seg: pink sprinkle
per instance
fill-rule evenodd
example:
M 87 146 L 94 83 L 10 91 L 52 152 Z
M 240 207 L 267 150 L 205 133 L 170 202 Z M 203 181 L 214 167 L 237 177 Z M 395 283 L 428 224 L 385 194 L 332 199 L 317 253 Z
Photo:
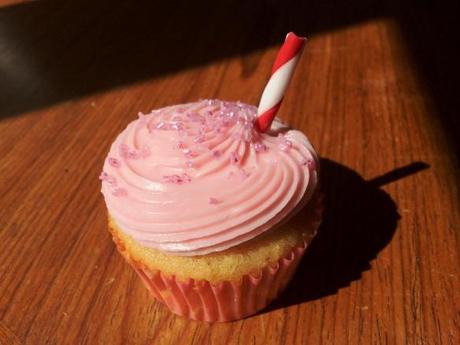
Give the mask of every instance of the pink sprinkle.
M 189 149 L 184 149 L 182 152 L 184 153 L 186 157 L 191 158 L 193 158 L 199 156 L 199 153 L 195 151 L 193 151 Z
M 264 152 L 268 150 L 267 146 L 264 144 L 260 142 L 256 142 L 255 144 L 254 142 L 254 148 L 257 153 Z
M 185 142 L 181 141 L 178 141 L 174 146 L 174 148 L 179 149 L 185 149 L 186 147 L 186 146 Z
M 141 155 L 135 150 L 131 150 L 128 145 L 124 144 L 121 144 L 119 147 L 119 153 L 122 158 L 127 159 L 137 159 L 141 157 Z
M 191 182 L 191 178 L 188 174 L 184 173 L 183 175 L 182 173 L 182 178 L 183 178 L 185 182 Z
M 106 179 L 107 183 L 108 183 L 113 186 L 115 186 L 117 183 L 116 178 L 114 176 L 108 175 Z
M 140 154 L 142 158 L 146 158 L 150 156 L 151 155 L 151 151 L 149 147 L 146 145 L 144 145 L 141 150 L 141 153 Z
M 230 157 L 230 162 L 232 165 L 236 165 L 239 161 L 240 159 L 238 153 L 236 151 L 232 151 Z
M 119 168 L 121 165 L 120 161 L 119 160 L 115 158 L 109 157 L 108 160 L 109 164 L 113 167 L 115 168 Z
M 219 204 L 220 202 L 219 200 L 213 197 L 210 197 L 209 199 L 209 203 L 215 205 L 215 204 Z
M 136 159 L 140 158 L 140 154 L 135 150 L 131 150 L 133 151 L 129 151 L 128 154 L 127 158 L 130 159 Z
M 212 153 L 212 154 L 215 159 L 219 159 L 217 158 L 221 157 L 222 153 L 218 150 L 214 150 Z
M 293 146 L 291 141 L 290 141 L 286 139 L 286 140 L 283 141 L 279 146 L 281 150 L 285 152 L 289 151 L 292 147 Z
M 127 191 L 125 189 L 121 188 L 115 188 L 112 192 L 113 195 L 117 197 L 125 196 L 127 195 Z
M 230 114 L 234 114 L 235 113 L 231 112 L 229 115 L 222 120 L 222 125 L 225 127 L 230 126 L 233 122 L 234 124 L 234 118 Z
M 180 131 L 184 130 L 184 125 L 180 122 L 176 123 L 174 123 L 168 126 L 172 129 L 177 130 L 175 131 Z
M 166 129 L 167 126 L 166 125 L 164 122 L 160 122 L 156 124 L 155 127 L 157 129 Z
M 183 173 L 185 174 L 179 175 L 176 174 L 172 175 L 167 175 L 163 176 L 163 182 L 167 183 L 178 184 L 182 184 L 186 183 L 191 182 L 191 177 L 187 174 Z
M 237 114 L 236 112 L 232 111 L 231 111 L 227 113 L 228 117 L 231 119 L 235 118 Z
M 106 172 L 102 171 L 99 177 L 100 180 L 103 181 L 107 180 L 107 179 L 109 176 Z
M 195 112 L 189 112 L 185 115 L 193 122 L 204 122 L 204 117 L 201 115 Z
M 200 136 L 195 137 L 193 141 L 196 143 L 201 143 L 205 141 L 205 139 L 203 135 L 198 135 Z
M 246 178 L 250 176 L 250 174 L 244 169 L 242 168 L 238 171 L 240 171 L 240 175 L 244 178 Z
M 208 130 L 208 127 L 205 125 L 201 125 L 199 129 L 199 134 L 201 135 L 205 135 Z
M 181 181 L 182 181 L 180 176 L 178 175 L 166 175 L 162 177 L 163 181 L 163 182 L 168 183 L 173 183 L 178 184 L 180 180 Z
M 119 147 L 119 153 L 122 158 L 128 158 L 130 150 L 130 148 L 125 144 L 121 144 Z
M 309 158 L 308 159 L 304 159 L 302 162 L 303 167 L 304 166 L 306 166 L 310 169 L 314 169 L 315 165 L 315 161 L 313 159 Z
M 114 186 L 117 184 L 116 179 L 115 177 L 110 175 L 103 171 L 99 177 L 100 180 L 105 181 L 111 185 Z

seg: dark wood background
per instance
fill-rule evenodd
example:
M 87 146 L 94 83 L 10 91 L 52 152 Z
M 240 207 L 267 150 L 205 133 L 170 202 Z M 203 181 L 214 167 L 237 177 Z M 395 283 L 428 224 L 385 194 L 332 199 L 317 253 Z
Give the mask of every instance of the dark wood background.
M 446 344 L 460 344 L 459 186 L 460 118 L 458 35 L 458 2 L 350 0 L 272 1 L 43 1 L 25 2 L 0 0 L 0 344 L 6 344 Z M 310 247 L 292 284 L 281 298 L 258 315 L 240 321 L 214 325 L 190 321 L 174 316 L 153 299 L 117 253 L 106 229 L 106 218 L 98 177 L 110 142 L 140 112 L 166 105 L 214 97 L 257 104 L 279 45 L 290 29 L 310 37 L 281 110 L 284 119 L 305 131 L 323 157 L 323 184 L 327 197 L 327 212 L 319 234 Z

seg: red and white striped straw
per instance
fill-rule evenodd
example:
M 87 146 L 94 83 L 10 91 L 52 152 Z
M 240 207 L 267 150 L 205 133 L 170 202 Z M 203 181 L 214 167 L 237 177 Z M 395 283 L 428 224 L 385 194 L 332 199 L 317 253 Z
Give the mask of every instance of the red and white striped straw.
M 259 131 L 264 132 L 269 129 L 281 105 L 285 92 L 303 48 L 306 38 L 302 37 L 299 37 L 292 32 L 287 34 L 285 42 L 281 47 L 275 60 L 272 70 L 271 76 L 263 92 L 258 109 L 258 116 L 255 124 Z

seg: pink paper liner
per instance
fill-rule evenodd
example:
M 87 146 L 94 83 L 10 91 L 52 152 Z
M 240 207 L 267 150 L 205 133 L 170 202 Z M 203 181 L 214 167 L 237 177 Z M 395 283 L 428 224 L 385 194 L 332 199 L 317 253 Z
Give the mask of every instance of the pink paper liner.
M 253 314 L 265 307 L 283 290 L 293 275 L 306 249 L 307 243 L 305 242 L 300 246 L 295 248 L 285 257 L 272 264 L 263 267 L 258 273 L 243 275 L 239 280 L 231 281 L 224 281 L 217 284 L 213 284 L 205 280 L 188 279 L 180 282 L 174 275 L 167 275 L 160 271 L 151 271 L 136 262 L 128 261 L 134 269 L 155 298 L 166 306 L 174 313 L 194 320 L 211 322 L 218 321 L 222 322 L 240 319 Z
M 123 255 L 127 261 L 131 265 L 153 296 L 175 314 L 198 321 L 215 322 L 222 322 L 240 319 L 256 313 L 265 307 L 282 292 L 293 276 L 297 267 L 303 256 L 308 243 L 306 238 L 301 244 L 295 247 L 285 256 L 274 263 L 264 266 L 257 272 L 244 275 L 238 280 L 221 281 L 218 285 L 205 280 L 188 279 L 179 281 L 175 275 L 169 275 L 157 270 L 149 270 L 143 263 L 133 260 L 130 256 Z M 312 225 L 314 229 L 313 237 L 320 223 L 323 207 L 322 196 L 319 195 Z M 114 239 L 117 244 L 118 249 L 122 254 L 125 249 L 123 243 L 114 235 Z

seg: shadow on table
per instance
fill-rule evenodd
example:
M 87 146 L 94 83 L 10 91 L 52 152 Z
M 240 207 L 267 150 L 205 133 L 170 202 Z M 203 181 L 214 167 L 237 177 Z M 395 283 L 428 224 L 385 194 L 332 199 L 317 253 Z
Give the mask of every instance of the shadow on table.
M 456 155 L 457 161 L 460 164 L 460 118 L 459 114 L 460 104 L 460 89 L 458 85 L 460 78 L 460 51 L 458 43 L 458 36 L 454 28 L 458 26 L 458 15 L 460 11 L 460 1 L 445 0 L 431 1 L 414 1 L 406 0 L 400 2 L 400 6 L 395 6 L 394 17 L 399 25 L 402 37 L 420 77 L 419 84 L 421 90 L 426 89 L 428 93 L 425 106 L 427 106 L 432 116 L 441 122 L 446 139 Z
M 146 1 L 77 0 L 65 1 L 50 0 L 27 2 L 0 8 L 0 118 L 13 115 L 122 86 L 131 83 L 153 78 L 235 56 L 240 57 L 242 77 L 248 76 L 255 72 L 259 62 L 258 57 L 247 56 L 252 52 L 280 44 L 287 32 L 292 30 L 311 37 L 318 33 L 327 32 L 377 18 L 393 20 L 398 24 L 403 42 L 407 47 L 422 79 L 416 83 L 425 86 L 429 93 L 426 98 L 430 113 L 441 120 L 447 138 L 460 158 L 460 118 L 457 114 L 460 100 L 457 84 L 460 77 L 459 59 L 455 29 L 460 6 L 459 1 L 367 0 L 231 0 L 216 2 L 206 0 Z M 258 95 L 264 85 L 256 85 L 253 92 Z M 207 94 L 202 97 L 213 97 L 221 95 Z
M 252 1 L 232 0 L 215 2 L 207 0 L 147 1 L 77 0 L 63 2 L 50 0 L 21 3 L 0 9 L 0 117 L 9 116 L 128 84 L 169 74 L 234 56 L 241 57 L 241 75 L 250 76 L 259 64 L 258 58 L 250 58 L 243 55 L 281 43 L 287 32 L 293 30 L 300 34 L 312 35 L 318 32 L 334 29 L 386 14 L 385 8 L 376 0 L 353 0 L 354 8 L 346 1 L 324 0 L 256 0 Z M 255 94 L 262 90 L 264 85 L 255 85 Z M 202 95 L 211 98 L 214 94 Z
M 379 187 L 428 168 L 428 164 L 421 162 L 417 162 L 395 170 L 371 180 L 367 181 L 354 171 L 336 162 L 323 158 L 321 162 L 322 176 L 322 188 L 326 196 L 325 212 L 322 224 L 317 235 L 308 248 L 304 257 L 291 283 L 281 296 L 265 310 L 265 312 L 316 299 L 337 293 L 340 288 L 348 286 L 351 282 L 360 279 L 362 273 L 370 268 L 370 261 L 376 258 L 377 254 L 389 243 L 396 229 L 397 223 L 400 217 L 397 211 L 397 206 L 390 196 Z M 301 213 L 295 217 L 302 217 Z

